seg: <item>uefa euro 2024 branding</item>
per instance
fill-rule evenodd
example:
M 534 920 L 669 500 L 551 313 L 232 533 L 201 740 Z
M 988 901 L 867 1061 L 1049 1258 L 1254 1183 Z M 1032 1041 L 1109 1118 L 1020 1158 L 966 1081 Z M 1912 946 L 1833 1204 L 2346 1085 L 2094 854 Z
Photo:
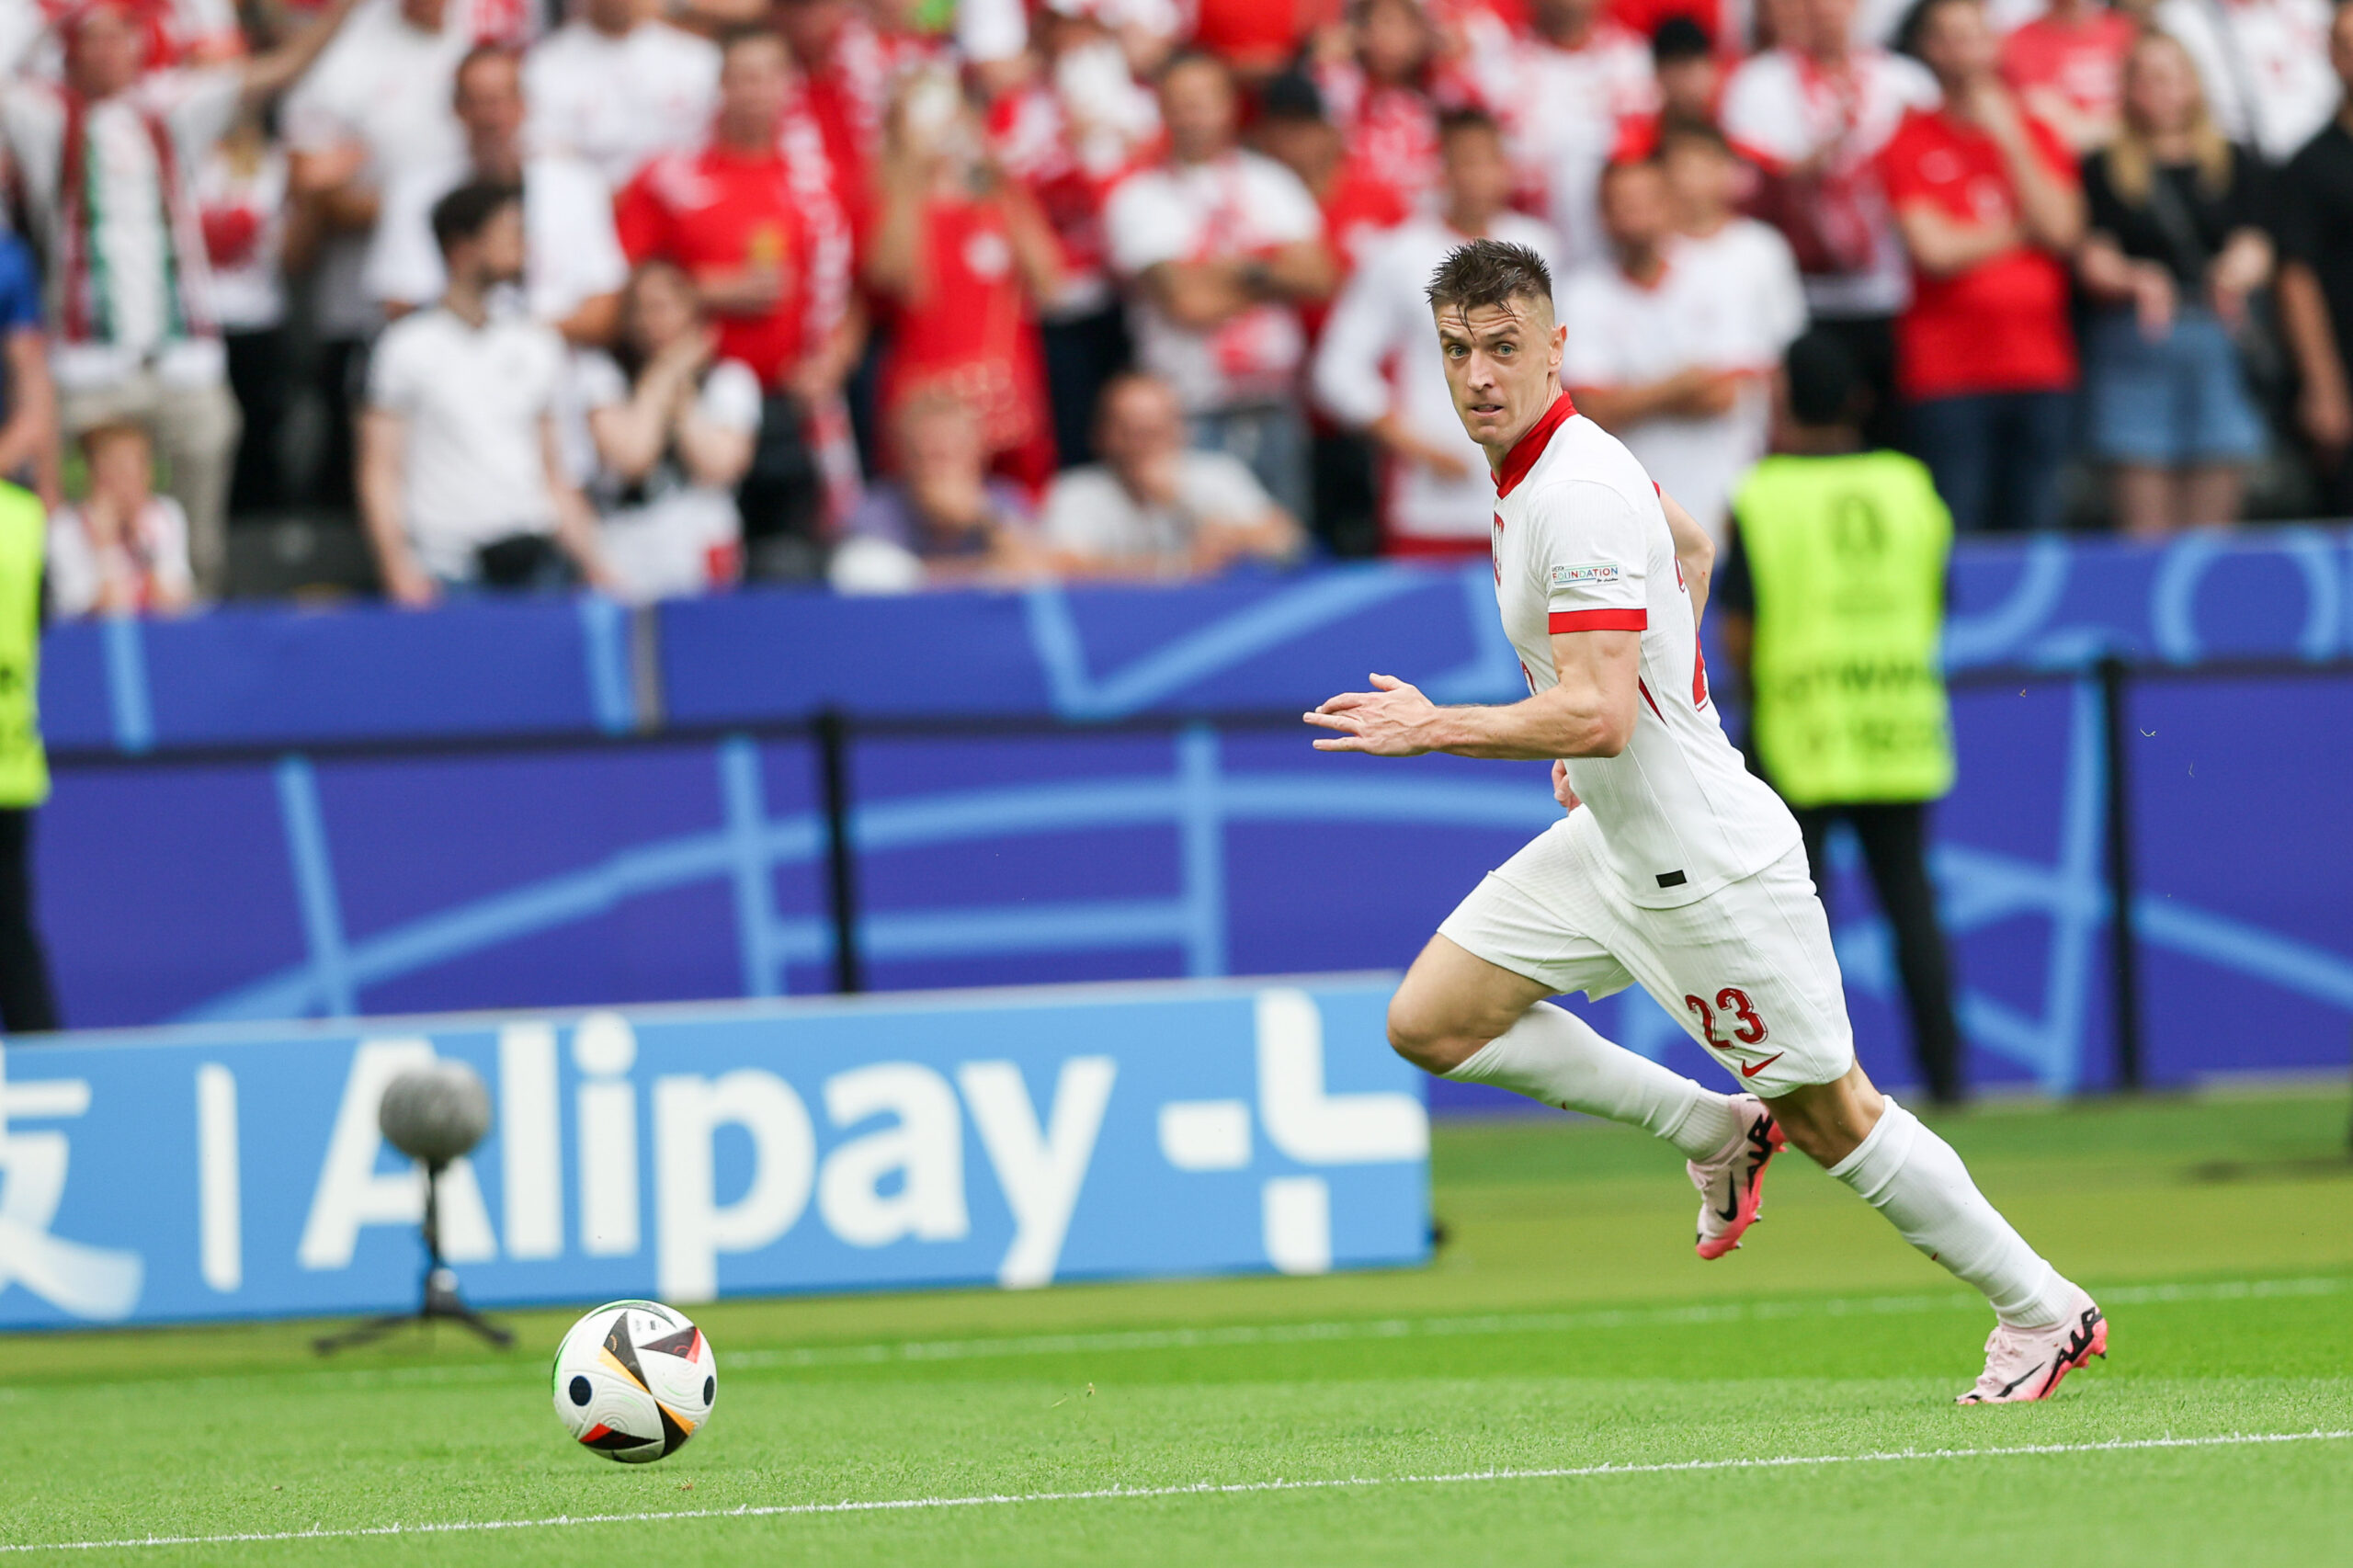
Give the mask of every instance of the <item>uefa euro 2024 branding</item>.
M 849 1004 L 749 1004 L 578 1015 L 169 1031 L 6 1051 L 0 1101 L 0 1326 L 371 1311 L 415 1299 L 422 1181 L 378 1134 L 376 1104 L 393 1075 L 437 1054 L 469 1061 L 492 1086 L 493 1134 L 441 1183 L 442 1241 L 477 1301 L 514 1303 L 651 1293 L 683 1303 L 734 1293 L 990 1282 L 1018 1289 L 1065 1278 L 1265 1269 L 1296 1272 L 1416 1261 L 1427 1254 L 1427 1121 L 1416 1081 L 1381 1040 L 1386 981 L 1096 988 Z

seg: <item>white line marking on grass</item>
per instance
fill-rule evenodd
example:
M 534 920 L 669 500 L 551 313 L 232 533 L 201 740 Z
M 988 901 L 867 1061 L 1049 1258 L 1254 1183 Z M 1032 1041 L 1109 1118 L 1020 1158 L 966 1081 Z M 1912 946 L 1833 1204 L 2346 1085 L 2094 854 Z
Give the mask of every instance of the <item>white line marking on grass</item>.
M 2353 1430 L 2313 1430 L 2296 1433 L 2247 1433 L 1964 1449 L 1909 1449 L 1836 1455 L 1790 1456 L 1484 1471 L 1438 1474 L 1195 1483 L 1051 1492 L 814 1503 L 516 1519 L 387 1525 L 335 1529 L 149 1537 L 67 1542 L 0 1544 L 0 1552 L 82 1551 L 437 1535 L 723 1518 L 756 1518 L 917 1511 L 1075 1502 L 1152 1499 L 1689 1472 L 2213 1448 L 2353 1439 Z

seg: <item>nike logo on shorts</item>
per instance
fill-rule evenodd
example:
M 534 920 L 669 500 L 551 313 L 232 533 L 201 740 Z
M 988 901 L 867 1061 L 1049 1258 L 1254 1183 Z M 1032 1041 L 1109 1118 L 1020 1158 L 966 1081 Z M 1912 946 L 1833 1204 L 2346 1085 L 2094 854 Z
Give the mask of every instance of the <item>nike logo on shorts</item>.
M 1786 1052 L 1776 1052 L 1774 1055 L 1753 1064 L 1745 1063 L 1739 1064 L 1739 1071 L 1744 1078 L 1751 1078 L 1781 1058 Z

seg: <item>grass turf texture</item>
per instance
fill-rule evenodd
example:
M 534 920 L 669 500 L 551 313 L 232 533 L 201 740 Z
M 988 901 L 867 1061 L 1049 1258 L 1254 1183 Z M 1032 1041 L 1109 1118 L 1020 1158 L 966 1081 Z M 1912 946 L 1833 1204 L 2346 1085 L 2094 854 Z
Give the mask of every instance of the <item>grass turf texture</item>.
M 1978 1564 L 2024 1553 L 2067 1563 L 2353 1563 L 2353 1440 L 2125 1448 L 2155 1440 L 2353 1430 L 2353 1181 L 2342 1093 L 1984 1110 L 1938 1124 L 2029 1238 L 2107 1300 L 2114 1352 L 2043 1406 L 1957 1411 L 1949 1400 L 1973 1377 L 1988 1315 L 1848 1194 L 1793 1154 L 1775 1169 L 1765 1224 L 1738 1255 L 1702 1266 L 1688 1248 L 1693 1199 L 1671 1153 L 1620 1129 L 1552 1119 L 1439 1126 L 1433 1155 L 1437 1209 L 1451 1237 L 1432 1267 L 1412 1273 L 712 1304 L 699 1314 L 720 1353 L 722 1389 L 711 1427 L 667 1462 L 621 1468 L 568 1444 L 549 1410 L 544 1359 L 571 1314 L 512 1314 L 523 1348 L 504 1358 L 445 1334 L 318 1366 L 304 1324 L 0 1338 L 0 1419 L 14 1437 L 0 1503 L 0 1546 L 832 1504 L 1357 1479 L 1370 1484 L 849 1512 L 685 1517 L 481 1532 L 184 1544 L 75 1552 L 67 1561 L 474 1564 L 648 1559 L 698 1562 L 1250 1564 L 1482 1562 Z M 2069 1451 L 1441 1482 L 1401 1478 L 2031 1447 Z

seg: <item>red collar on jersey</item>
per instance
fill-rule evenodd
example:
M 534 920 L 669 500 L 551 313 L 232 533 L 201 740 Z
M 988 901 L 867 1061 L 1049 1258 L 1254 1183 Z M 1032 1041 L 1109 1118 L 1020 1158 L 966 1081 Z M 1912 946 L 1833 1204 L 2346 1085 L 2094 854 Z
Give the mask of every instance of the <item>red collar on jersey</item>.
M 1494 476 L 1497 497 L 1508 496 L 1540 459 L 1556 429 L 1576 413 L 1568 392 L 1563 391 L 1538 422 L 1517 441 Z

